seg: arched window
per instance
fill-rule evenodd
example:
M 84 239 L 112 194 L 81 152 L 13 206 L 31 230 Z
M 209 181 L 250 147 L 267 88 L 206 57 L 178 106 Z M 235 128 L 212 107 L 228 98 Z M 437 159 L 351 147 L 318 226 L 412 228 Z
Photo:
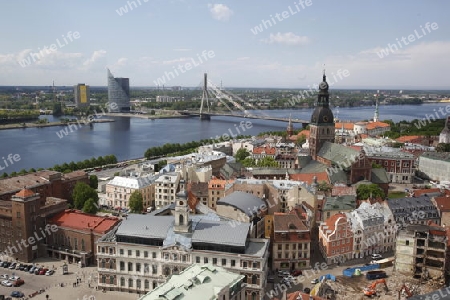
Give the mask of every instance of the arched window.
M 131 277 L 128 281 L 128 287 L 132 288 L 133 286 L 133 280 Z
M 102 275 L 102 280 L 100 281 L 104 284 L 106 284 L 106 275 Z
M 251 299 L 253 300 L 257 300 L 257 297 L 256 292 L 253 292 L 251 296 Z
M 125 286 L 125 278 L 123 277 L 121 277 L 120 282 L 120 284 L 122 287 Z
M 152 287 L 153 289 L 157 288 L 157 282 L 155 281 L 154 280 L 152 285 L 154 286 Z
M 114 284 L 114 276 L 110 276 L 110 284 Z
M 170 268 L 169 267 L 165 267 L 164 270 L 164 274 L 165 276 L 169 276 L 170 274 Z
M 105 268 L 105 261 L 103 258 L 101 261 L 101 268 Z
M 144 282 L 144 289 L 148 290 L 149 288 L 149 280 L 146 279 Z
M 257 284 L 258 276 L 257 275 L 253 275 L 252 278 L 252 284 Z
M 184 221 L 184 217 L 181 213 L 179 216 L 179 224 L 182 225 L 183 225 Z
M 137 289 L 140 289 L 141 287 L 141 280 L 139 279 L 136 280 L 136 285 Z

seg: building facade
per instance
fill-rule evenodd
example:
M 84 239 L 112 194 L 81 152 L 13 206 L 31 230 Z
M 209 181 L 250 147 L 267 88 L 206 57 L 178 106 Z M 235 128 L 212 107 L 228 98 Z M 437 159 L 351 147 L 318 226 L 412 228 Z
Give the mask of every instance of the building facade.
M 345 260 L 349 260 L 353 258 L 354 238 L 351 226 L 347 219 L 346 215 L 342 213 L 337 213 L 319 225 L 319 247 L 322 255 L 327 262 L 327 264 L 331 264 L 341 262 Z
M 112 74 L 108 68 L 107 72 L 108 90 L 108 103 L 110 108 L 112 108 L 110 112 L 130 112 L 130 95 L 129 78 L 115 78 Z
M 370 162 L 375 163 L 383 167 L 386 171 L 389 177 L 390 182 L 395 183 L 404 183 L 402 184 L 412 183 L 414 177 L 415 169 L 414 167 L 415 159 L 414 155 L 406 152 L 397 151 L 393 152 L 372 152 L 372 151 L 367 154 Z
M 112 207 L 129 208 L 129 200 L 131 196 L 134 192 L 140 192 L 142 196 L 143 200 L 143 208 L 154 207 L 155 203 L 156 195 L 155 196 L 156 177 L 152 176 L 140 177 L 125 177 L 117 176 L 106 184 L 106 202 L 105 204 Z
M 190 215 L 185 195 L 177 198 L 173 215 L 131 215 L 114 230 L 104 236 L 97 244 L 98 266 L 99 279 L 98 286 L 110 290 L 116 290 L 128 292 L 148 292 L 163 284 L 168 276 L 178 274 L 193 264 L 211 264 L 244 276 L 243 281 L 246 285 L 245 299 L 263 299 L 268 269 L 269 245 L 269 239 L 248 239 L 250 224 L 246 223 L 237 224 L 230 226 L 229 221 L 223 221 L 216 214 L 202 215 Z
M 84 107 L 86 107 L 90 105 L 90 89 L 88 85 L 83 84 L 79 84 L 75 86 L 74 87 L 74 101 L 77 108 Z
M 155 205 L 156 209 L 158 209 L 168 205 L 174 202 L 176 194 L 179 188 L 180 180 L 181 177 L 179 172 L 174 172 L 172 173 L 165 173 L 155 180 L 156 185 L 155 188 Z

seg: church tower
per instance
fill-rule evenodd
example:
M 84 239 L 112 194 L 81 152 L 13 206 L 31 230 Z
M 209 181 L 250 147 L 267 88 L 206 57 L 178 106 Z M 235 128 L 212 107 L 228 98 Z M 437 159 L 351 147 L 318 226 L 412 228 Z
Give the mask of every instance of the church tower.
M 292 125 L 291 115 L 289 118 L 289 122 L 287 128 L 287 137 L 289 137 L 293 135 L 294 134 L 293 123 Z
M 328 90 L 329 86 L 326 80 L 325 70 L 323 76 L 323 81 L 319 85 L 319 90 L 317 102 L 316 107 L 313 113 L 311 118 L 310 129 L 310 133 L 309 144 L 310 154 L 313 160 L 316 160 L 318 153 L 325 142 L 328 141 L 334 143 L 335 139 L 335 126 L 333 113 L 329 107 L 329 94 Z
M 378 105 L 379 89 L 377 92 L 376 106 L 373 120 L 374 122 L 378 122 L 379 120 L 379 109 Z
M 192 223 L 189 219 L 189 209 L 187 195 L 186 191 L 183 190 L 176 194 L 174 218 L 175 216 L 174 232 L 181 233 L 190 233 L 192 228 Z

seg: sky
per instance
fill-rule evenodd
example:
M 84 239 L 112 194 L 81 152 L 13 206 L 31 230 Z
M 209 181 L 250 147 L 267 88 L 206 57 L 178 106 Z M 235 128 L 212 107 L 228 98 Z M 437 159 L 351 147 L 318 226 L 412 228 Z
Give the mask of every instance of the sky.
M 212 83 L 224 87 L 307 88 L 321 81 L 324 68 L 331 88 L 416 89 L 450 89 L 448 75 L 450 68 L 450 1 L 444 0 L 419 1 L 415 0 L 382 1 L 338 0 L 239 0 L 214 2 L 197 0 L 74 0 L 16 0 L 1 2 L 0 32 L 2 37 L 0 52 L 0 86 L 47 85 L 67 86 L 83 83 L 93 86 L 107 86 L 107 67 L 117 77 L 130 77 L 130 86 L 154 86 L 158 85 L 191 87 L 200 86 L 205 72 Z

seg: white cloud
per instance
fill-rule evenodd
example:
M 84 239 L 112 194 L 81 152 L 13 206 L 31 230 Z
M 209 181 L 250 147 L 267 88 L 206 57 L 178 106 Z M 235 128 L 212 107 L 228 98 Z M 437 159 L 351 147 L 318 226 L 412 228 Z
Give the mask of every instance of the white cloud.
M 172 60 L 162 61 L 162 64 L 172 64 L 179 63 L 187 61 L 189 61 L 192 59 L 189 57 L 182 57 L 180 58 L 174 59 Z
M 275 43 L 289 45 L 306 45 L 310 43 L 310 39 L 306 36 L 298 36 L 291 32 L 288 32 L 283 34 L 279 32 L 276 34 L 270 34 L 269 38 L 267 39 L 262 39 L 261 41 L 265 43 L 271 44 Z
M 106 51 L 104 50 L 97 50 L 95 51 L 94 51 L 90 58 L 86 60 L 83 64 L 83 65 L 87 67 L 93 64 L 97 61 L 102 58 L 106 55 Z
M 213 18 L 220 21 L 228 21 L 233 14 L 234 14 L 232 10 L 225 5 L 223 4 L 208 4 L 208 7 Z

